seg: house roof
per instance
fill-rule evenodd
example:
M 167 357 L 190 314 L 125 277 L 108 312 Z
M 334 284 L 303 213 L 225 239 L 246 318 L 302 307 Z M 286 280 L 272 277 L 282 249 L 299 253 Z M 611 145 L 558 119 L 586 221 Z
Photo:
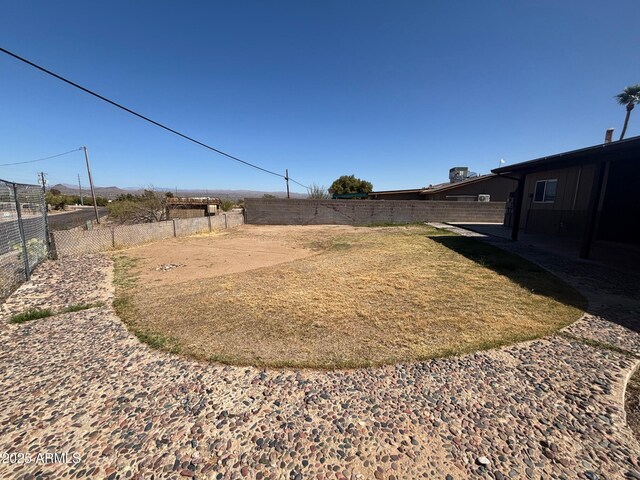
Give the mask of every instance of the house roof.
M 486 174 L 470 178 L 454 183 L 447 182 L 416 189 L 394 190 L 370 192 L 370 195 L 386 195 L 408 193 L 417 193 L 423 195 L 437 193 L 457 188 L 464 185 L 468 185 L 478 183 L 497 176 L 494 174 Z
M 449 182 L 432 186 L 422 189 L 421 194 L 431 194 L 446 191 L 457 188 L 464 185 L 464 186 L 482 182 L 497 176 L 494 174 L 485 174 L 463 180 L 458 182 L 452 183 Z
M 502 175 L 511 173 L 520 174 L 560 167 L 568 167 L 588 163 L 594 163 L 604 161 L 611 161 L 628 159 L 640 156 L 640 135 L 629 139 L 603 144 L 543 157 L 536 159 L 498 168 L 492 170 L 494 174 Z
M 423 189 L 419 188 L 417 189 L 410 189 L 398 190 L 378 191 L 370 192 L 370 195 L 374 195 L 381 194 L 381 195 L 390 194 L 413 193 L 418 193 L 422 192 Z
M 220 199 L 216 198 L 200 198 L 178 197 L 170 197 L 166 199 L 167 205 L 202 205 L 219 204 L 221 203 Z

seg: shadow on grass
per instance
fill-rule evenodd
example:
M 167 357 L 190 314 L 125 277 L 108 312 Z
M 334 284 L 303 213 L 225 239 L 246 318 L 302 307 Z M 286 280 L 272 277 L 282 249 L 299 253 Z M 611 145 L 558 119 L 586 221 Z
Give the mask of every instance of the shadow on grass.
M 180 340 L 151 331 L 141 320 L 141 312 L 137 311 L 134 296 L 146 287 L 138 283 L 134 267 L 137 260 L 121 255 L 114 255 L 114 282 L 116 293 L 113 305 L 116 312 L 130 331 L 137 336 L 139 340 L 153 348 L 202 360 L 207 360 L 218 363 L 242 366 L 251 365 L 259 367 L 284 368 L 348 369 L 352 368 L 373 367 L 386 364 L 409 363 L 454 355 L 458 355 L 497 347 L 540 337 L 541 332 L 529 330 L 512 335 L 503 335 L 498 338 L 467 344 L 458 344 L 450 348 L 441 348 L 432 354 L 413 356 L 409 358 L 386 358 L 382 361 L 370 360 L 344 360 L 336 356 L 327 358 L 297 361 L 287 359 L 266 361 L 261 357 L 243 358 L 238 356 L 214 353 L 209 354 L 190 351 L 188 344 L 183 344 Z M 578 292 L 545 270 L 522 258 L 477 240 L 450 234 L 440 235 L 440 230 L 433 229 L 436 235 L 429 238 L 487 268 L 507 277 L 529 291 L 548 297 L 564 305 L 568 305 L 583 311 L 587 302 Z M 337 250 L 350 249 L 352 244 L 339 238 L 331 246 Z M 424 234 L 429 235 L 431 226 L 417 232 L 424 240 Z
M 473 238 L 457 236 L 432 236 L 432 240 L 469 259 L 507 278 L 533 293 L 553 299 L 565 305 L 570 305 L 583 311 L 587 310 L 588 302 L 578 291 L 551 273 L 535 264 L 516 255 L 484 242 Z

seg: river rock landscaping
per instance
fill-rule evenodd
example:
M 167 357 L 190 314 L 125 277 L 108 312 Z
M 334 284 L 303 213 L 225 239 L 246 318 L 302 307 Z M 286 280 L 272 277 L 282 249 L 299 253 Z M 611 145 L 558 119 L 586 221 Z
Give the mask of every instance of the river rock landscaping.
M 589 315 L 558 333 L 542 339 L 462 356 L 373 368 L 327 371 L 235 367 L 195 361 L 149 348 L 128 332 L 109 304 L 112 295 L 110 258 L 98 255 L 44 263 L 30 281 L 14 293 L 3 306 L 0 327 L 0 453 L 36 456 L 39 452 L 79 453 L 79 463 L 0 463 L 0 478 L 32 479 L 37 478 L 359 479 L 566 478 L 609 479 L 640 478 L 640 445 L 625 422 L 624 385 L 639 361 L 639 335 L 627 326 L 638 317 L 635 291 L 615 290 L 613 283 L 624 278 L 603 270 L 608 283 L 589 277 L 601 270 L 525 249 L 520 252 L 571 281 L 590 299 Z M 7 322 L 9 316 L 34 307 L 61 311 L 74 304 L 100 304 L 106 305 L 14 325 Z

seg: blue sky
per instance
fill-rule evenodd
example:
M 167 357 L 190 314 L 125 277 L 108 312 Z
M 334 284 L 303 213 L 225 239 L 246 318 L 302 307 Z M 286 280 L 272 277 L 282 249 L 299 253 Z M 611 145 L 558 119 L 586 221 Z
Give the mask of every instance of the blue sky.
M 463 1 L 285 1 L 187 2 L 113 0 L 109 2 L 4 2 L 0 19 L 0 45 L 93 90 L 213 146 L 282 174 L 286 167 L 299 182 L 328 185 L 340 175 L 353 173 L 372 182 L 376 190 L 410 188 L 446 181 L 449 167 L 461 165 L 485 174 L 503 158 L 509 164 L 602 142 L 606 127 L 621 129 L 625 111 L 612 98 L 627 85 L 640 83 L 638 1 L 547 0 Z M 0 53 L 0 163 L 32 160 L 88 145 L 96 185 L 229 189 L 284 190 L 282 179 L 258 172 L 202 149 L 124 113 Z M 37 171 L 47 171 L 51 182 L 74 183 L 79 172 L 87 183 L 80 152 L 44 162 L 14 167 L 0 167 L 0 178 L 33 183 Z M 640 135 L 640 111 L 633 112 L 627 137 Z

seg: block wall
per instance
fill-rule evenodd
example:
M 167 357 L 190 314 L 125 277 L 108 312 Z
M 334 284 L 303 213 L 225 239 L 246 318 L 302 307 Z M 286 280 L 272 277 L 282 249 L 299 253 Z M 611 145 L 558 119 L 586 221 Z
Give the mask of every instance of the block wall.
M 334 224 L 363 225 L 375 223 L 387 223 L 398 224 L 418 222 L 459 222 L 482 223 L 503 223 L 505 202 L 479 202 L 433 201 L 418 200 L 413 201 L 361 200 L 323 200 L 301 199 L 245 199 L 245 223 L 252 224 L 308 225 L 315 224 Z

